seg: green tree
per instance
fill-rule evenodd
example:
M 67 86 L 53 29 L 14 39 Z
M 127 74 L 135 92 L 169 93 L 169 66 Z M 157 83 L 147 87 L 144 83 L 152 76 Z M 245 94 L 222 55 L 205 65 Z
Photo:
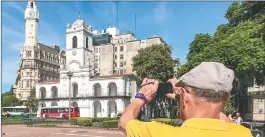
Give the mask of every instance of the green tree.
M 160 81 L 161 82 L 166 82 L 166 81 L 174 76 L 174 66 L 176 65 L 172 57 L 171 56 L 171 47 L 167 45 L 161 44 L 157 45 L 153 45 L 149 47 L 145 48 L 139 50 L 137 55 L 132 58 L 133 62 L 132 67 L 133 65 L 133 71 L 137 72 L 136 73 L 138 87 L 140 86 L 143 79 L 147 77 L 148 78 L 156 79 Z M 149 103 L 151 107 L 151 113 L 153 112 L 155 115 L 155 117 L 158 117 L 160 112 L 158 105 L 159 102 L 164 101 L 171 103 L 172 102 L 168 100 L 163 96 L 157 96 L 155 100 Z M 171 105 L 168 106 L 172 106 L 172 103 Z
M 167 45 L 159 44 L 161 45 L 153 45 L 149 47 L 145 48 L 139 50 L 137 55 L 132 58 L 133 62 L 132 67 L 133 65 L 133 71 L 137 72 L 136 73 L 137 78 L 139 79 L 138 84 L 142 84 L 140 83 L 145 77 L 156 79 L 160 81 L 161 82 L 166 82 L 170 77 L 171 79 L 174 75 L 174 69 L 173 69 L 175 65 L 174 61 L 171 56 L 171 47 Z
M 1 98 L 2 100 L 2 107 L 16 106 L 18 102 L 18 100 L 15 95 L 16 94 L 14 94 L 11 92 L 7 92 L 3 93 Z
M 234 106 L 233 101 L 228 101 L 228 103 L 226 103 L 226 104 L 222 111 L 223 112 L 228 116 L 230 114 L 232 114 L 236 112 L 237 111 L 235 107 Z
M 27 107 L 29 107 L 31 114 L 32 112 L 33 111 L 37 111 L 38 107 L 38 99 L 36 99 L 36 93 L 35 89 L 33 89 L 30 91 L 30 95 L 27 97 L 27 101 L 25 103 Z
M 188 62 L 180 67 L 177 76 L 179 77 L 187 72 L 199 64 L 204 61 L 211 61 L 220 62 L 229 68 L 234 70 L 236 79 L 244 79 L 254 76 L 256 80 L 257 84 L 264 84 L 265 64 L 265 13 L 265 2 L 234 2 L 228 9 L 225 15 L 228 21 L 228 24 L 222 24 L 218 26 L 216 31 L 212 37 L 208 34 L 197 34 L 193 40 L 190 45 L 190 50 L 187 57 Z M 225 108 L 229 110 L 233 103 L 229 102 Z M 240 84 L 244 89 L 249 85 Z M 233 88 L 236 90 L 240 90 L 240 86 L 239 88 Z

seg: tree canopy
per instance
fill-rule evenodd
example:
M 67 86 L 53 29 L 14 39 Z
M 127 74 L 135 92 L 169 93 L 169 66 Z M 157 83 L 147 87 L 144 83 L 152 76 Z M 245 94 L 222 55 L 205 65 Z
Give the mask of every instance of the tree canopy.
M 150 78 L 158 80 L 161 82 L 168 82 L 166 81 L 174 76 L 174 66 L 176 65 L 171 55 L 171 47 L 167 45 L 161 44 L 157 44 L 159 45 L 153 45 L 149 47 L 138 50 L 138 54 L 132 58 L 133 62 L 132 67 L 133 65 L 133 71 L 137 72 L 136 73 L 137 81 L 139 87 L 141 83 L 144 78 Z M 150 115 L 154 114 L 154 117 L 165 117 L 169 113 L 171 117 L 175 116 L 177 111 L 175 107 L 176 103 L 174 100 L 165 99 L 167 98 L 163 95 L 157 95 L 155 99 L 151 102 L 147 104 L 147 107 L 151 110 L 147 112 L 151 114 Z M 162 102 L 166 102 L 166 106 L 168 107 L 163 107 Z
M 138 84 L 146 77 L 159 80 L 159 81 L 166 82 L 170 77 L 171 79 L 174 75 L 174 68 L 175 64 L 173 59 L 171 56 L 171 47 L 167 45 L 161 44 L 157 45 L 153 45 L 149 47 L 138 50 L 138 54 L 132 58 L 133 62 L 132 67 L 133 65 L 133 71 L 135 71 L 136 75 L 139 80 Z
M 234 70 L 236 78 L 244 80 L 249 77 L 254 77 L 256 80 L 256 84 L 264 84 L 265 66 L 265 2 L 259 1 L 245 1 L 241 2 L 233 2 L 227 10 L 225 17 L 229 23 L 225 24 L 222 24 L 217 27 L 216 31 L 213 35 L 200 33 L 195 36 L 194 40 L 190 43 L 189 48 L 189 52 L 187 56 L 187 63 L 181 66 L 178 72 L 177 77 L 181 76 L 202 62 L 207 61 L 219 62 L 222 63 L 230 69 Z M 235 111 L 232 101 L 239 99 L 234 98 L 227 103 L 224 109 L 225 113 L 231 113 Z M 240 92 L 240 87 L 233 87 L 232 93 Z M 243 82 L 244 84 L 242 89 L 246 87 L 246 82 Z M 238 96 L 240 94 L 234 94 Z
M 6 92 L 1 95 L 1 97 L 2 103 L 1 101 L 2 107 L 16 106 L 17 105 L 19 100 L 17 99 L 15 94 L 11 91 L 7 92 Z
M 235 75 L 240 78 L 243 77 L 253 75 L 258 79 L 261 77 L 258 76 L 264 75 L 265 71 L 265 44 L 264 40 L 265 24 L 265 12 L 264 5 L 265 2 L 258 1 L 256 2 L 235 2 L 229 7 L 225 16 L 228 21 L 228 24 L 222 24 L 218 26 L 216 31 L 212 37 L 210 34 L 197 34 L 194 39 L 190 44 L 189 48 L 190 50 L 187 56 L 187 63 L 182 66 L 178 72 L 178 77 L 182 75 L 199 64 L 204 61 L 213 61 L 220 62 L 227 66 L 235 71 Z
M 36 111 L 38 107 L 38 99 L 36 99 L 36 93 L 35 89 L 33 89 L 30 91 L 30 95 L 27 97 L 27 101 L 25 103 L 28 108 L 29 106 L 31 113 L 33 109 L 35 111 Z

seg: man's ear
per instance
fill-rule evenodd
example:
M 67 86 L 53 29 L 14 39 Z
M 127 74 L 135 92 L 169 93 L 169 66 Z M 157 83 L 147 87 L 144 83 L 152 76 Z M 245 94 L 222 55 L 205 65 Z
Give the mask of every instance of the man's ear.
M 187 93 L 188 94 L 186 91 L 180 95 L 182 95 L 183 108 L 185 108 L 186 107 L 189 100 L 188 99 Z

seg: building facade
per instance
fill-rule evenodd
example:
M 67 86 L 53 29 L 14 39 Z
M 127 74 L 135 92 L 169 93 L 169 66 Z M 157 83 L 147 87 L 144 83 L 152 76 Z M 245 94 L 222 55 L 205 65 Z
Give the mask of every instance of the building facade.
M 249 113 L 246 114 L 246 118 L 252 121 L 265 121 L 265 88 L 265 84 L 263 81 L 263 85 L 258 85 L 254 83 L 256 83 L 255 80 L 252 79 L 249 85 L 251 85 L 247 88 L 248 98 L 248 107 Z
M 31 90 L 35 90 L 35 84 L 39 82 L 44 80 L 48 80 L 59 79 L 59 67 L 60 69 L 59 62 L 64 61 L 65 57 L 65 52 L 58 47 L 60 46 L 49 46 L 39 43 L 38 42 L 38 32 L 39 12 L 37 8 L 35 0 L 29 0 L 26 8 L 24 17 L 25 21 L 25 42 L 20 52 L 20 58 L 19 67 L 17 71 L 17 77 L 14 85 L 13 86 L 13 91 L 18 99 L 25 101 L 29 95 Z
M 121 113 L 134 97 L 137 91 L 135 76 L 132 70 L 132 60 L 133 56 L 137 55 L 139 49 L 147 47 L 156 44 L 166 44 L 162 38 L 156 36 L 142 40 L 135 39 L 134 34 L 130 32 L 120 33 L 118 28 L 111 26 L 99 32 L 93 29 L 92 26 L 85 23 L 80 16 L 71 24 L 66 24 L 66 41 L 65 50 L 60 49 L 59 46 L 47 46 L 38 42 L 37 36 L 38 36 L 37 30 L 39 19 L 39 14 L 35 0 L 29 0 L 25 13 L 26 33 L 25 43 L 21 51 L 21 59 L 16 82 L 13 87 L 16 96 L 22 100 L 26 100 L 31 90 L 35 89 L 36 93 L 36 97 L 39 101 L 38 116 L 42 107 L 66 107 L 70 105 L 80 107 L 80 117 L 114 117 L 119 113 Z M 176 62 L 179 61 L 175 58 Z
M 42 107 L 51 107 L 55 106 L 64 107 L 68 107 L 70 101 L 71 105 L 79 107 L 80 111 L 80 117 L 116 117 L 118 113 L 122 113 L 125 108 L 130 102 L 136 94 L 137 89 L 136 82 L 132 74 L 113 75 L 105 76 L 96 76 L 92 78 L 87 77 L 79 75 L 79 71 L 75 71 L 70 80 L 69 77 L 64 77 L 59 80 L 53 80 L 42 82 L 37 84 L 36 89 L 36 96 L 40 101 L 39 109 L 37 113 L 40 117 L 40 112 Z M 72 88 L 69 90 L 63 88 Z M 68 99 L 70 94 L 71 100 Z
M 162 38 L 155 35 L 155 36 L 143 40 L 139 40 L 134 38 L 134 34 L 130 32 L 128 32 L 120 34 L 118 29 L 115 27 L 108 27 L 108 28 L 102 31 L 102 33 L 98 33 L 98 31 L 93 31 L 94 37 L 96 37 L 98 41 L 94 43 L 93 48 L 94 57 L 93 62 L 94 60 L 94 64 L 95 73 L 99 73 L 100 75 L 121 74 L 129 73 L 133 73 L 132 68 L 132 60 L 133 56 L 137 55 L 139 49 L 148 47 L 149 46 L 156 44 L 166 44 Z M 99 37 L 106 37 L 100 39 L 103 41 L 99 42 Z
M 21 57 L 15 84 L 13 86 L 13 90 L 19 100 L 27 100 L 31 90 L 35 89 L 35 84 L 42 81 L 59 79 L 64 73 L 61 73 L 59 69 L 65 69 L 66 64 L 71 64 L 71 62 L 77 62 L 83 67 L 82 70 L 87 76 L 102 75 L 129 74 L 133 73 L 132 68 L 132 57 L 135 56 L 140 48 L 144 48 L 156 44 L 166 44 L 162 38 L 156 36 L 142 40 L 135 39 L 134 34 L 130 32 L 122 33 L 119 32 L 118 28 L 112 26 L 105 29 L 100 32 L 93 30 L 91 25 L 87 25 L 80 17 L 71 25 L 68 23 L 66 27 L 66 51 L 62 50 L 59 46 L 48 46 L 38 42 L 38 24 L 40 15 L 35 0 L 28 0 L 28 4 L 25 10 L 25 43 L 21 49 L 20 57 Z
M 94 34 L 90 25 L 88 25 L 79 17 L 72 25 L 68 24 L 66 30 L 66 49 L 65 53 L 66 57 L 65 64 L 64 63 L 60 65 L 60 80 L 44 81 L 36 84 L 36 96 L 40 101 L 38 112 L 40 115 L 41 107 L 52 107 L 56 106 L 58 107 L 69 106 L 69 100 L 71 105 L 78 106 L 80 109 L 80 117 L 115 117 L 119 113 L 121 113 L 130 102 L 131 99 L 135 96 L 137 91 L 136 82 L 133 74 L 125 74 L 113 75 L 113 72 L 108 72 L 114 69 L 112 68 L 108 68 L 113 62 L 110 56 L 107 60 L 100 59 L 101 63 L 97 64 L 98 60 L 95 60 L 95 55 L 99 54 L 103 56 L 104 54 L 113 53 L 112 51 L 104 51 L 103 49 L 112 44 L 106 43 L 98 52 L 94 52 L 99 48 L 94 48 L 93 41 Z M 102 67 L 106 73 L 101 76 L 96 74 L 101 74 L 97 70 L 100 65 L 106 65 Z M 71 100 L 68 99 L 70 95 Z

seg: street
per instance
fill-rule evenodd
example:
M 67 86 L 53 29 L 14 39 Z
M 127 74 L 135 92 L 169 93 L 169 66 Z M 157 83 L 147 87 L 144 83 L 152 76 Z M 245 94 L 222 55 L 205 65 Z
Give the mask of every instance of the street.
M 24 125 L 4 125 L 6 126 L 2 126 L 2 136 L 5 137 L 68 137 L 66 136 L 72 137 L 76 136 L 81 137 L 108 137 L 112 136 L 119 137 L 125 137 L 125 136 L 121 131 L 117 130 L 108 130 L 98 129 L 78 128 L 46 128 L 32 127 L 28 127 Z

